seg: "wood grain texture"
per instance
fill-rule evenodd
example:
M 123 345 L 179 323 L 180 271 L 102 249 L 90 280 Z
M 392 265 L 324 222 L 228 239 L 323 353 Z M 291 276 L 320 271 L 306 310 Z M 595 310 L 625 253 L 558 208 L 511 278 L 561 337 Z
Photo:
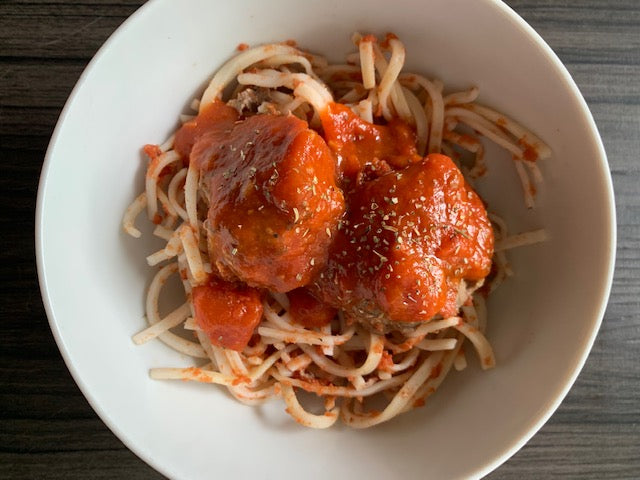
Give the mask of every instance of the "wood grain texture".
M 46 147 L 64 102 L 88 61 L 113 31 L 143 2 L 135 0 L 48 0 L 30 1 L 6 0 L 0 3 L 0 176 L 1 230 L 0 294 L 2 298 L 0 330 L 0 478 L 17 479 L 51 478 L 56 479 L 163 478 L 137 458 L 106 428 L 87 403 L 67 371 L 50 332 L 38 289 L 33 232 L 37 183 Z M 640 3 L 636 0 L 512 0 L 507 3 L 540 33 L 569 69 L 590 106 L 607 150 L 615 188 L 618 217 L 617 267 L 610 302 L 594 348 L 578 380 L 556 413 L 522 450 L 487 477 L 493 480 L 521 478 L 629 479 L 640 478 L 640 219 Z

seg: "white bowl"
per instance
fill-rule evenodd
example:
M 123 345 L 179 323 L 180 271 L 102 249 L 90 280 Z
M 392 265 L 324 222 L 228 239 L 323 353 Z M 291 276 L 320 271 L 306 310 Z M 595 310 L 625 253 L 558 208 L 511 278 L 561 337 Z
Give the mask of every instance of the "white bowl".
M 184 479 L 208 476 L 265 478 L 296 472 L 307 478 L 451 478 L 478 477 L 494 469 L 516 451 L 541 427 L 564 398 L 588 355 L 606 306 L 614 262 L 615 218 L 612 187 L 605 154 L 592 117 L 569 74 L 543 40 L 505 5 L 496 1 L 400 0 L 299 2 L 290 0 L 216 2 L 157 0 L 145 5 L 110 38 L 82 75 L 61 116 L 47 154 L 39 189 L 36 238 L 41 289 L 53 332 L 72 375 L 99 416 L 137 455 L 167 476 Z M 143 327 L 143 298 L 151 273 L 143 257 L 159 246 L 151 240 L 134 240 L 121 233 L 120 222 L 125 207 L 143 187 L 142 144 L 162 142 L 176 127 L 178 115 L 240 42 L 252 44 L 289 39 L 337 60 L 350 49 L 349 36 L 353 31 L 396 32 L 407 46 L 407 68 L 443 79 L 447 87 L 479 86 L 482 100 L 527 125 L 550 144 L 554 155 L 540 165 L 547 180 L 538 196 L 538 208 L 530 213 L 523 207 L 518 185 L 506 155 L 497 152 L 480 190 L 494 210 L 503 214 L 515 230 L 545 227 L 551 236 L 547 243 L 513 252 L 511 258 L 516 275 L 490 299 L 488 336 L 496 352 L 498 366 L 484 373 L 474 364 L 462 373 L 454 373 L 424 407 L 371 430 L 353 431 L 339 426 L 329 431 L 306 430 L 289 420 L 278 400 L 258 410 L 239 405 L 220 388 L 189 383 L 152 381 L 147 374 L 149 367 L 181 365 L 181 357 L 158 342 L 136 348 L 129 337 Z

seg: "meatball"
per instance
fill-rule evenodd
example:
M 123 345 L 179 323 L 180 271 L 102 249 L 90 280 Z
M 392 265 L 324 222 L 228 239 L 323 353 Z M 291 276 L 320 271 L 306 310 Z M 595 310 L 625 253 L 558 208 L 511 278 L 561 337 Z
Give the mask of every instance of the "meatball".
M 329 247 L 344 209 L 344 199 L 341 191 L 336 185 L 336 161 L 322 138 L 303 121 L 293 116 L 262 114 L 234 123 L 226 132 L 215 131 L 200 137 L 191 151 L 191 161 L 196 161 L 201 171 L 201 189 L 208 198 L 208 212 L 205 227 L 208 231 L 208 246 L 211 262 L 216 266 L 220 277 L 229 280 L 241 280 L 252 286 L 283 292 L 305 285 L 323 269 L 327 260 Z
M 325 302 L 343 310 L 348 317 L 367 323 L 375 330 L 383 331 L 429 320 L 436 315 L 451 316 L 458 312 L 457 296 L 462 280 L 476 281 L 484 278 L 490 272 L 493 249 L 493 232 L 482 201 L 466 183 L 461 173 L 452 161 L 444 155 L 431 154 L 427 158 L 400 171 L 388 173 L 364 184 L 352 193 L 349 199 L 349 210 L 340 228 L 326 267 L 314 284 L 313 293 Z

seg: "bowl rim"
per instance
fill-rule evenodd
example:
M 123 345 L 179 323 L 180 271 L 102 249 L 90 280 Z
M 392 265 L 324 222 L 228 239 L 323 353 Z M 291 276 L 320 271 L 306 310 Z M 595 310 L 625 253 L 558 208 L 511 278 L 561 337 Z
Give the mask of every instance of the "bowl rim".
M 501 0 L 482 0 L 490 8 L 495 8 L 506 20 L 511 22 L 543 52 L 545 57 L 561 75 L 563 81 L 578 104 L 598 153 L 598 164 L 602 170 L 605 185 L 609 224 L 609 247 L 606 276 L 600 282 L 600 306 L 588 338 L 584 342 L 584 347 L 571 369 L 571 374 L 565 381 L 560 391 L 555 393 L 553 400 L 544 406 L 535 421 L 531 422 L 528 430 L 499 455 L 487 461 L 475 471 L 478 478 L 484 477 L 504 463 L 526 444 L 542 427 L 558 408 L 574 384 L 590 353 L 602 322 L 611 292 L 615 266 L 617 237 L 617 226 L 614 190 L 606 152 L 595 121 L 582 94 L 566 67 L 544 39 L 516 12 Z M 48 174 L 52 164 L 61 129 L 67 118 L 70 110 L 89 75 L 121 33 L 135 25 L 149 10 L 157 8 L 162 4 L 162 0 L 151 0 L 141 6 L 118 27 L 100 47 L 83 71 L 67 99 L 58 119 L 45 154 L 39 180 L 35 213 L 35 237 L 37 272 L 40 290 L 49 325 L 63 360 L 78 388 L 101 420 L 124 445 L 147 464 L 167 477 L 173 477 L 176 472 L 170 467 L 154 460 L 149 452 L 131 438 L 129 433 L 114 421 L 83 380 L 70 355 L 53 308 L 46 277 L 46 267 L 43 256 L 45 240 L 42 234 Z

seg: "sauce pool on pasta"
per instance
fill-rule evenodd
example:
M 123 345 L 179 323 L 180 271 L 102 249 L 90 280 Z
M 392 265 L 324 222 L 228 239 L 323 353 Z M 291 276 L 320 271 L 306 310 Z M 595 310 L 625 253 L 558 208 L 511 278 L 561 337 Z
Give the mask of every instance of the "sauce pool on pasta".
M 550 155 L 549 148 L 535 135 L 502 114 L 476 103 L 477 88 L 445 94 L 441 82 L 401 71 L 406 51 L 398 38 L 390 33 L 380 42 L 373 35 L 353 35 L 357 53 L 347 56 L 347 64 L 329 64 L 324 58 L 298 49 L 290 42 L 243 48 L 216 73 L 200 100 L 191 104 L 198 114 L 184 117 L 182 127 L 165 144 L 144 146 L 149 159 L 144 191 L 126 210 L 123 229 L 136 238 L 142 235 L 133 222 L 144 209 L 155 226 L 153 234 L 168 241 L 164 248 L 146 257 L 150 266 L 161 265 L 149 288 L 145 310 L 150 326 L 133 337 L 137 344 L 157 338 L 194 359 L 196 366 L 151 369 L 151 378 L 191 380 L 224 385 L 234 397 L 250 406 L 281 395 L 292 418 L 307 427 L 329 428 L 338 418 L 354 428 L 370 427 L 423 404 L 451 370 L 465 368 L 467 361 L 462 344 L 468 339 L 477 352 L 483 369 L 495 366 L 494 353 L 483 333 L 486 323 L 483 293 L 492 291 L 511 272 L 503 250 L 544 240 L 544 230 L 509 236 L 503 220 L 488 211 L 470 183 L 487 171 L 482 135 L 512 153 L 527 207 L 534 207 L 534 183 L 542 180 L 536 161 Z M 185 303 L 161 316 L 158 305 L 164 284 L 173 275 L 180 275 L 185 293 Z M 316 394 L 323 405 L 300 404 L 300 390 Z

